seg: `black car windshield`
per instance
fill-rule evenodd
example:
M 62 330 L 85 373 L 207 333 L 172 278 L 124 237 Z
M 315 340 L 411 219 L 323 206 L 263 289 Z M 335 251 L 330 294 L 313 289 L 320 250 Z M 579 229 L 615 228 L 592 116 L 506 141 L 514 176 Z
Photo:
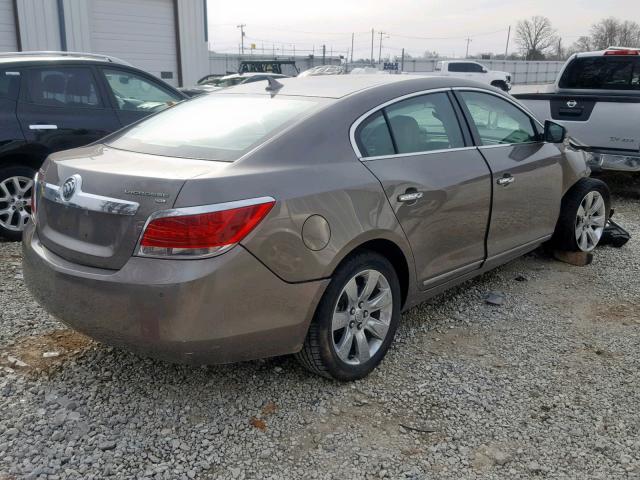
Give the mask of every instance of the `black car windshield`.
M 320 107 L 327 100 L 320 98 L 292 97 L 282 96 L 278 97 L 246 95 L 218 94 L 213 93 L 181 103 L 128 128 L 120 134 L 107 140 L 107 144 L 113 147 L 142 153 L 198 159 L 225 161 L 233 161 L 307 114 Z
M 631 90 L 640 91 L 640 56 L 625 56 L 611 55 L 605 56 L 576 58 L 568 65 L 559 82 L 559 87 L 567 89 L 620 90 Z

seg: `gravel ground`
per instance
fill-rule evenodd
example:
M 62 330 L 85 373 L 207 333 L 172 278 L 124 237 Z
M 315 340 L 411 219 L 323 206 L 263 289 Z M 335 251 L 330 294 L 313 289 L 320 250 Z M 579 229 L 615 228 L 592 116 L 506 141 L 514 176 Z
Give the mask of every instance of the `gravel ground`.
M 68 330 L 38 307 L 22 285 L 18 244 L 0 243 L 0 478 L 142 478 L 255 479 L 335 478 L 448 479 L 487 478 L 640 478 L 640 333 L 640 240 L 640 183 L 613 177 L 616 217 L 635 236 L 624 249 L 599 248 L 591 266 L 581 268 L 559 263 L 540 250 L 406 312 L 394 346 L 380 368 L 368 378 L 352 384 L 339 384 L 306 374 L 290 357 L 219 367 L 198 368 L 170 365 L 98 345 Z M 504 305 L 492 307 L 483 301 L 487 292 L 504 292 Z

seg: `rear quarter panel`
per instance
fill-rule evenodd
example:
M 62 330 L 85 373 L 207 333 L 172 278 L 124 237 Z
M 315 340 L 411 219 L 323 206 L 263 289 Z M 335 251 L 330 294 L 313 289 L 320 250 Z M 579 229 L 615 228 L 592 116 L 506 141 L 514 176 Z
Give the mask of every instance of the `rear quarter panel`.
M 284 134 L 271 140 L 254 152 L 235 162 L 223 176 L 206 175 L 187 181 L 174 206 L 179 207 L 214 203 L 255 197 L 272 196 L 277 202 L 274 208 L 257 228 L 242 241 L 242 245 L 246 248 L 279 277 L 288 282 L 299 282 L 330 277 L 340 261 L 361 244 L 373 239 L 385 239 L 393 242 L 403 251 L 412 277 L 414 270 L 412 254 L 401 228 L 379 182 L 357 158 L 349 140 L 349 128 L 356 114 L 335 104 L 295 126 Z M 331 235 L 328 244 L 320 250 L 314 251 L 305 245 L 302 235 L 303 224 L 312 215 L 321 215 L 329 223 Z

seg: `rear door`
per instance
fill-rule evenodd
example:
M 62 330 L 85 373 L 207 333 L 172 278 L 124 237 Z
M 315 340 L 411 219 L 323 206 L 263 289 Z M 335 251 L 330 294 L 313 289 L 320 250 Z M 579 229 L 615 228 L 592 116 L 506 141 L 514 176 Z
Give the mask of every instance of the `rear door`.
M 101 80 L 104 84 L 109 96 L 109 100 L 116 112 L 122 126 L 126 126 L 151 114 L 162 110 L 178 102 L 182 101 L 185 97 L 167 87 L 149 75 L 118 67 L 100 67 L 99 71 Z
M 540 126 L 525 112 L 505 97 L 485 91 L 460 89 L 455 92 L 468 118 L 481 153 L 487 161 L 493 176 L 493 205 L 487 243 L 488 258 L 503 254 L 539 241 L 552 234 L 558 217 L 562 194 L 562 183 L 561 152 L 556 145 L 544 143 Z
M 91 66 L 51 66 L 24 68 L 25 90 L 21 95 L 17 111 L 20 124 L 27 140 L 45 156 L 49 153 L 86 145 L 93 142 L 118 129 L 120 125 L 113 110 L 105 102 L 97 83 L 94 71 Z
M 422 288 L 426 289 L 480 267 L 485 257 L 485 238 L 489 217 L 491 197 L 490 172 L 483 157 L 464 135 L 449 93 L 443 91 L 418 95 L 391 104 L 372 114 L 357 127 L 355 134 L 363 162 L 380 181 L 413 250 L 417 274 Z

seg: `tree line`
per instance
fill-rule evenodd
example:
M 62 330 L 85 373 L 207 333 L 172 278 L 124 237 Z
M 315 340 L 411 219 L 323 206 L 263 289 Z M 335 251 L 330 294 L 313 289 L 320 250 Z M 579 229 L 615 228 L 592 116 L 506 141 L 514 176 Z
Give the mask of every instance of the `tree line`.
M 612 17 L 606 18 L 592 25 L 588 35 L 580 36 L 573 44 L 565 46 L 562 38 L 546 16 L 534 16 L 528 19 L 524 19 L 518 22 L 515 33 L 515 41 L 519 48 L 522 56 L 526 60 L 562 60 L 567 58 L 572 54 L 578 52 L 602 50 L 612 46 L 618 46 L 640 48 L 640 24 L 630 20 L 622 20 Z

